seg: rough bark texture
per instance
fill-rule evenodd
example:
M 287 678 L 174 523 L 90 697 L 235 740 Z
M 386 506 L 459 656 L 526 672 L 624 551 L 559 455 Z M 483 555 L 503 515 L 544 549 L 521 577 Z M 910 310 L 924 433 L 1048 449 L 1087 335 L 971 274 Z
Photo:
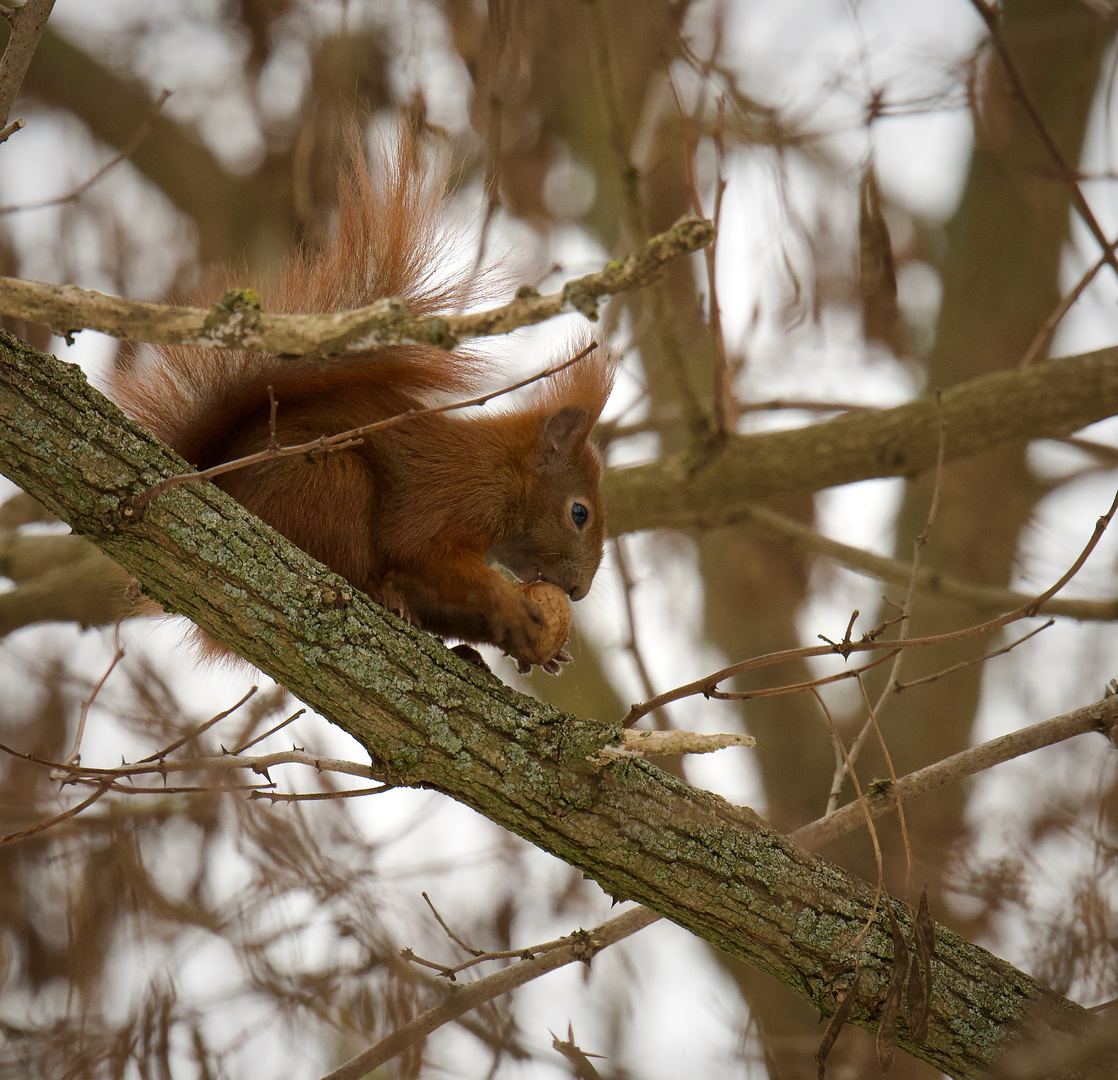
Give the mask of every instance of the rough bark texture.
M 595 878 L 611 895 L 639 901 L 732 954 L 775 976 L 826 1014 L 835 1008 L 833 992 L 849 985 L 857 958 L 862 972 L 854 1022 L 873 1027 L 889 979 L 892 950 L 890 929 L 867 884 L 792 844 L 749 811 L 687 786 L 642 760 L 605 766 L 591 762 L 596 750 L 620 738 L 618 725 L 568 718 L 461 661 L 438 642 L 387 616 L 359 593 L 341 605 L 344 584 L 210 485 L 178 487 L 147 506 L 140 521 L 122 514 L 122 500 L 182 464 L 89 386 L 81 372 L 6 336 L 0 339 L 0 459 L 8 476 L 135 574 L 159 602 L 194 619 L 363 743 L 384 781 L 441 790 Z M 992 954 L 943 930 L 935 952 L 936 987 L 928 1039 L 920 1046 L 907 1043 L 903 1019 L 899 1045 L 958 1078 L 983 1072 L 1012 1039 L 1015 1024 L 1038 1002 L 1049 1006 L 1049 1028 L 1072 1031 L 1086 1014 Z M 895 913 L 911 937 L 908 912 L 896 903 Z M 857 957 L 851 943 L 868 922 Z

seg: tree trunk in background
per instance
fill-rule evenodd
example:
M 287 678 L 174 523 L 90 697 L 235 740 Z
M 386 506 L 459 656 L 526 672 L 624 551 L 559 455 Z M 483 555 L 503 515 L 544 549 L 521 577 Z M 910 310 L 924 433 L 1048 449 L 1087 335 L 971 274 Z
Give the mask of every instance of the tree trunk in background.
M 975 145 L 962 201 L 946 228 L 947 246 L 940 268 L 943 296 L 934 347 L 927 361 L 929 387 L 945 387 L 984 373 L 1017 365 L 1060 298 L 1058 272 L 1069 225 L 1070 197 L 1023 107 L 1015 101 L 999 59 L 988 48 L 980 59 L 976 81 Z M 937 518 L 922 558 L 950 576 L 997 585 L 1010 582 L 1019 536 L 1043 490 L 1026 468 L 1024 447 L 984 454 L 944 469 Z M 1039 111 L 1071 164 L 1079 163 L 1086 125 L 1110 32 L 1086 5 L 1062 0 L 1007 0 L 1003 33 Z M 897 773 L 908 772 L 970 744 L 983 668 L 977 664 L 936 683 L 904 692 L 882 718 Z M 918 806 L 907 820 L 915 852 L 935 894 L 949 849 L 963 836 L 966 789 L 954 784 Z M 934 478 L 927 475 L 909 487 L 898 521 L 896 551 L 905 558 L 926 522 Z M 910 679 L 980 655 L 996 644 L 986 637 L 906 657 L 903 678 Z M 948 631 L 974 620 L 973 613 L 956 605 L 920 600 L 909 630 L 916 637 Z M 903 857 L 895 834 L 888 859 L 895 886 L 903 875 Z M 886 774 L 880 761 L 866 762 L 862 779 Z M 938 917 L 952 923 L 952 912 L 941 904 L 932 906 Z M 845 855 L 849 866 L 854 842 L 830 852 Z M 955 929 L 971 935 L 980 928 L 954 923 Z
M 947 246 L 940 267 L 944 296 L 926 379 L 929 387 L 944 387 L 985 372 L 1016 365 L 1059 300 L 1058 270 L 1069 221 L 1069 188 L 1059 180 L 1023 109 L 1012 100 L 996 57 L 985 52 L 977 82 L 976 144 L 961 202 L 946 230 Z M 935 528 L 921 558 L 950 576 L 992 584 L 1009 583 L 1022 526 L 1028 521 L 1042 488 L 1027 472 L 1023 447 L 982 455 L 945 469 Z M 1058 0 L 1006 0 L 1004 33 L 1036 102 L 1069 161 L 1077 161 L 1109 33 L 1084 5 Z M 702 541 L 711 639 L 731 656 L 746 656 L 797 645 L 794 618 L 805 580 L 793 557 L 771 547 L 749 571 L 748 539 L 731 546 L 718 535 Z M 749 730 L 758 737 L 757 758 L 769 799 L 768 816 L 779 828 L 817 815 L 823 805 L 833 764 L 809 695 L 799 695 L 746 705 Z M 883 715 L 884 733 L 899 775 L 969 746 L 983 669 L 977 664 L 939 682 L 905 692 Z M 813 1055 L 820 1036 L 819 1018 L 778 985 L 754 970 L 729 960 L 765 1034 L 767 1061 L 773 1077 L 815 1077 Z M 941 899 L 942 877 L 952 845 L 963 836 L 966 789 L 954 784 L 912 808 L 907 819 L 920 886 L 927 879 L 935 915 L 968 937 L 980 927 L 963 925 Z M 906 559 L 927 518 L 933 477 L 910 484 L 897 524 L 896 553 Z M 945 632 L 975 621 L 969 609 L 920 598 L 909 630 L 913 637 Z M 919 676 L 984 653 L 992 642 L 980 639 L 909 656 L 902 678 Z M 844 1034 L 829 1065 L 850 1064 L 863 1076 L 877 1073 L 870 1037 L 854 1032 Z M 871 880 L 876 876 L 870 845 L 862 830 L 827 850 L 829 855 Z M 880 823 L 888 883 L 900 895 L 906 860 L 896 827 Z M 934 1076 L 935 1070 L 902 1055 L 889 1076 Z M 888 772 L 879 754 L 865 754 L 858 772 L 863 784 Z
M 1069 198 L 1022 108 L 1011 101 L 996 58 L 986 54 L 979 83 L 976 146 L 961 203 L 947 229 L 947 248 L 940 268 L 944 295 L 934 348 L 928 360 L 928 386 L 939 387 L 1017 363 L 1059 299 L 1058 270 L 1068 222 Z M 1026 471 L 1023 448 L 984 455 L 945 470 L 935 530 L 922 558 L 954 577 L 993 584 L 1009 582 L 1021 530 L 1042 490 Z M 800 557 L 733 531 L 705 535 L 701 541 L 710 640 L 735 659 L 798 645 L 795 615 L 806 595 L 806 573 Z M 1109 35 L 1102 23 L 1078 3 L 1007 2 L 1005 34 L 1040 109 L 1071 162 L 1078 162 L 1087 118 Z M 818 815 L 823 808 L 834 762 L 814 700 L 808 695 L 750 702 L 743 711 L 748 730 L 757 737 L 756 760 L 765 783 L 768 819 L 782 829 Z M 899 775 L 970 745 L 982 668 L 976 666 L 925 688 L 908 691 L 885 714 L 885 734 Z M 820 1035 L 818 1017 L 763 974 L 727 958 L 726 967 L 739 983 L 762 1030 L 771 1076 L 815 1077 L 814 1054 Z M 940 892 L 945 859 L 964 829 L 965 790 L 956 784 L 914 807 L 907 819 L 915 856 L 935 898 Z M 911 485 L 898 521 L 896 552 L 904 559 L 927 517 L 932 477 Z M 971 611 L 920 599 L 909 631 L 913 636 L 945 632 L 974 620 Z M 872 1041 L 861 1032 L 845 1034 L 831 1058 L 831 1068 L 854 1067 L 860 1076 L 877 1069 Z M 905 662 L 909 678 L 985 652 L 990 641 L 978 640 L 951 649 L 929 650 Z M 869 842 L 858 832 L 828 853 L 871 880 L 876 876 Z M 891 887 L 900 892 L 906 867 L 897 829 L 885 826 L 887 872 Z M 935 1070 L 902 1056 L 890 1075 L 931 1077 Z M 866 754 L 859 772 L 863 782 L 889 773 L 879 755 Z M 952 912 L 933 900 L 936 915 L 951 924 Z M 781 671 L 781 681 L 793 681 L 798 673 Z M 964 935 L 978 928 L 955 926 Z

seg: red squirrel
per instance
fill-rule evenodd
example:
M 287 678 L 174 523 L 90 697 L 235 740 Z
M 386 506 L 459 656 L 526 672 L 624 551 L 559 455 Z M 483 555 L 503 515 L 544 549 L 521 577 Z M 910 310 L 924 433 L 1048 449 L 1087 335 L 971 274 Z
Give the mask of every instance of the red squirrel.
M 539 606 L 486 562 L 500 562 L 522 580 L 550 582 L 576 601 L 587 594 L 602 555 L 604 528 L 599 457 L 588 436 L 613 386 L 613 362 L 600 350 L 547 381 L 533 403 L 511 410 L 472 415 L 455 412 L 421 415 L 368 435 L 357 447 L 311 456 L 289 456 L 219 476 L 216 484 L 308 553 L 384 605 L 435 635 L 494 644 L 522 662 L 535 655 L 544 621 Z M 432 395 L 462 394 L 494 376 L 493 363 L 464 349 L 448 354 L 430 345 L 387 346 L 317 362 L 226 350 L 163 348 L 118 380 L 110 393 L 124 409 L 199 469 L 266 449 L 271 441 L 269 387 L 276 398 L 275 441 L 291 446 L 422 408 Z M 340 181 L 337 229 L 320 251 L 292 254 L 272 289 L 260 289 L 265 311 L 307 312 L 355 309 L 381 297 L 397 297 L 413 315 L 433 314 L 461 303 L 461 286 L 432 286 L 443 188 L 427 176 L 413 139 L 402 138 L 399 152 L 382 155 L 382 181 L 374 185 L 358 148 Z

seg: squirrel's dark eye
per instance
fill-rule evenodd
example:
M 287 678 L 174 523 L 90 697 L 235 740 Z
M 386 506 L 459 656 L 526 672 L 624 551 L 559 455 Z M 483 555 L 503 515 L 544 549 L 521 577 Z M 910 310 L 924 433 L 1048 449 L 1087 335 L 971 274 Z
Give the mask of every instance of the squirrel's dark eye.
M 581 529 L 586 523 L 589 517 L 589 511 L 583 504 L 576 502 L 571 505 L 571 517 L 575 525 Z

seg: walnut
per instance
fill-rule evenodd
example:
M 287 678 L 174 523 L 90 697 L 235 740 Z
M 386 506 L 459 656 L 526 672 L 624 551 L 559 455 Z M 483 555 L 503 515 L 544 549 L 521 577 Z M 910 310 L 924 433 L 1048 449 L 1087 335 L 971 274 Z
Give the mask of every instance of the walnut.
M 540 636 L 538 653 L 524 655 L 518 658 L 522 661 L 521 670 L 529 670 L 531 664 L 539 664 L 552 673 L 558 673 L 558 661 L 569 659 L 562 651 L 570 633 L 571 623 L 570 605 L 567 596 L 562 589 L 548 582 L 537 581 L 526 583 L 520 583 L 516 587 L 537 604 L 543 614 L 544 626 Z

